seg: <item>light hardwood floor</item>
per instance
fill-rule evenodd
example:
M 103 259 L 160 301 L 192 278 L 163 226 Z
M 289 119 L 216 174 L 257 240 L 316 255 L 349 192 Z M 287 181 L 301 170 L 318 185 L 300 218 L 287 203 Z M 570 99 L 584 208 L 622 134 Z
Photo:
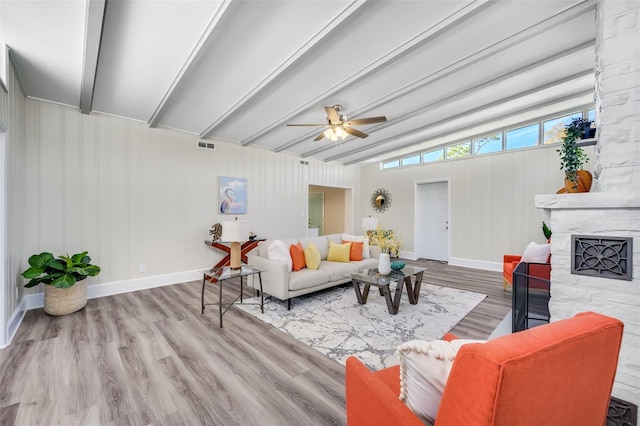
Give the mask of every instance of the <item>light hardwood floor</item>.
M 190 282 L 181 284 L 90 300 L 83 311 L 64 317 L 49 317 L 41 309 L 28 312 L 12 344 L 0 352 L 0 425 L 345 425 L 344 367 L 273 328 L 233 308 L 224 316 L 224 329 L 218 328 L 217 310 L 213 306 L 200 315 L 200 282 Z M 487 337 L 510 310 L 511 291 L 503 292 L 500 273 L 455 267 L 435 262 L 416 262 L 429 268 L 424 277 L 425 282 L 480 292 L 489 296 L 451 331 L 462 337 L 483 339 Z M 206 294 L 208 303 L 217 300 L 217 292 L 211 285 Z M 226 298 L 232 296 L 234 288 L 230 287 Z

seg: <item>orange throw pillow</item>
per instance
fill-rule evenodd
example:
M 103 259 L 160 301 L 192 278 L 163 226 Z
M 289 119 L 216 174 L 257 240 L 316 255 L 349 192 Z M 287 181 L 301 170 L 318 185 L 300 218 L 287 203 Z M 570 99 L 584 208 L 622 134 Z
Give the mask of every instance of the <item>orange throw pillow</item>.
M 289 250 L 293 264 L 292 271 L 298 271 L 306 267 L 305 263 L 304 250 L 301 244 L 297 243 L 296 245 L 291 245 Z
M 350 255 L 350 261 L 359 261 L 363 260 L 363 250 L 364 242 L 360 242 L 348 241 L 343 240 L 342 242 L 343 244 L 351 242 Z

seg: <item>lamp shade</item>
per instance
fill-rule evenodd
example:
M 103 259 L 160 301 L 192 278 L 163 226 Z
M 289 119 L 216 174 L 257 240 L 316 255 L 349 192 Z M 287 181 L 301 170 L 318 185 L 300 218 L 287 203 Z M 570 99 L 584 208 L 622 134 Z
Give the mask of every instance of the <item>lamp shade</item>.
M 224 242 L 243 242 L 249 239 L 249 225 L 248 221 L 243 221 L 236 220 L 232 221 L 222 221 L 222 231 L 221 240 Z
M 377 218 L 373 218 L 369 216 L 370 217 L 363 217 L 362 220 L 362 229 L 365 231 L 375 230 L 377 228 L 378 222 Z

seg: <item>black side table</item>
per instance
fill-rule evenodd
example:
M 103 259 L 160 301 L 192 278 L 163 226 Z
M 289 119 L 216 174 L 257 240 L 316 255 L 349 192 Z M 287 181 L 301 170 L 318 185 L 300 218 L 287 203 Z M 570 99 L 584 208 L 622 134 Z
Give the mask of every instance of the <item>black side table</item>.
M 259 304 L 263 314 L 264 312 L 264 294 L 262 290 L 262 285 L 261 274 L 263 270 L 255 268 L 250 265 L 242 265 L 240 269 L 234 270 L 227 266 L 221 267 L 215 267 L 203 272 L 201 307 L 201 313 L 204 314 L 205 306 L 215 304 L 205 304 L 204 297 L 205 286 L 207 281 L 213 283 L 217 282 L 219 285 L 219 299 L 218 303 L 219 309 L 219 324 L 221 329 L 223 327 L 222 318 L 224 314 L 233 304 Z M 243 302 L 243 286 L 245 278 L 251 275 L 258 275 L 260 290 L 260 303 L 247 303 Z M 240 295 L 236 297 L 233 301 L 223 303 L 222 298 L 222 286 L 224 281 L 240 277 Z M 226 307 L 223 312 L 223 306 Z

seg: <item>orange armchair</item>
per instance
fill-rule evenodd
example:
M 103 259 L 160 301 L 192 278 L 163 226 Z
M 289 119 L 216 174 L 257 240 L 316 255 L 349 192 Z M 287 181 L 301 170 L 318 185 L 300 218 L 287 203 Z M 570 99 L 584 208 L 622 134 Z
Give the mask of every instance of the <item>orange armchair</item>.
M 454 361 L 440 404 L 435 425 L 465 425 L 484 426 L 515 425 L 528 426 L 569 424 L 602 426 L 605 422 L 617 365 L 623 329 L 623 322 L 590 311 L 574 317 L 491 340 L 483 344 L 468 344 L 461 347 Z M 367 425 L 419 425 L 423 424 L 399 398 L 400 388 L 399 366 L 390 367 L 373 373 L 355 357 L 349 357 L 346 366 L 346 399 L 347 423 L 352 426 Z
M 520 261 L 521 257 L 520 255 L 507 255 L 509 254 L 503 256 L 503 290 L 506 290 L 508 284 L 510 287 L 512 284 L 512 275 L 513 271 L 517 265 Z

